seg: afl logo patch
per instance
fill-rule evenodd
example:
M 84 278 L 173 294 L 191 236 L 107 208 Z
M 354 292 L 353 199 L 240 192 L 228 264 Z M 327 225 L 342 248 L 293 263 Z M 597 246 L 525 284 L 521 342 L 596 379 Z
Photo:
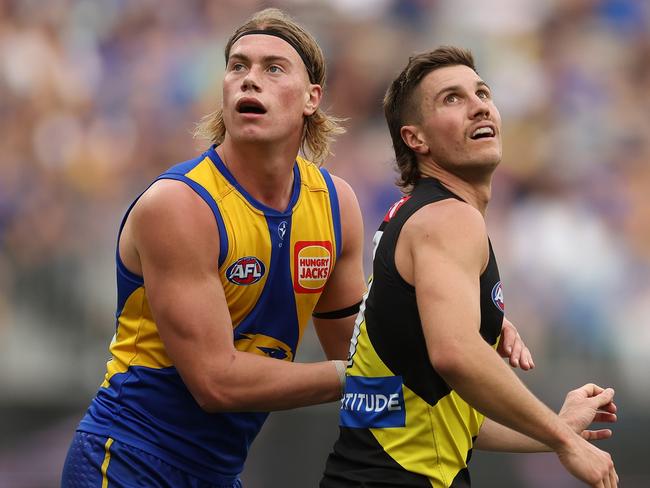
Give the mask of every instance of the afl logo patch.
M 258 282 L 265 275 L 265 266 L 263 262 L 254 256 L 247 256 L 239 259 L 227 268 L 226 273 L 227 279 L 232 283 L 238 285 L 250 285 Z
M 492 300 L 495 305 L 499 310 L 503 312 L 505 308 L 502 289 L 501 280 L 495 284 L 492 290 L 491 294 Z
M 294 288 L 296 292 L 303 293 L 318 293 L 322 291 L 329 276 L 332 263 L 332 244 L 328 241 L 300 241 L 295 244 L 294 253 Z

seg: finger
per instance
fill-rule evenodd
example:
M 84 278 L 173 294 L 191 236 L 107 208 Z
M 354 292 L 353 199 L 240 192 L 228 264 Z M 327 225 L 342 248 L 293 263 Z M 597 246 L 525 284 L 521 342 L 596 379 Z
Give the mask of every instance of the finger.
M 535 368 L 535 364 L 531 354 L 529 350 L 529 361 L 530 369 L 534 369 Z
M 593 398 L 598 406 L 598 409 L 600 409 L 611 403 L 612 403 L 615 393 L 614 388 L 608 388 L 593 396 Z
M 607 439 L 612 437 L 613 433 L 610 429 L 601 429 L 597 430 L 585 430 L 581 432 L 581 436 L 588 441 L 594 441 Z
M 615 403 L 614 402 L 611 402 L 603 407 L 600 409 L 611 413 L 616 413 L 617 411 L 617 407 Z
M 520 366 L 523 370 L 527 371 L 533 368 L 534 366 L 533 362 L 532 361 L 532 357 L 528 348 L 524 346 L 522 352 L 520 360 Z
M 498 349 L 500 354 L 504 357 L 508 357 L 511 355 L 514 342 L 516 338 L 516 333 L 512 327 L 503 327 L 501 335 L 501 338 Z
M 598 412 L 594 417 L 593 422 L 609 423 L 613 423 L 617 421 L 617 416 L 614 414 L 606 412 Z
M 575 392 L 578 393 L 587 398 L 593 397 L 603 392 L 604 390 L 603 388 L 593 383 L 588 383 L 579 388 L 576 389 Z
M 610 483 L 611 487 L 617 487 L 618 485 L 618 476 L 614 467 L 613 466 L 609 473 L 610 475 Z
M 523 344 L 521 340 L 518 335 L 514 342 L 510 356 L 510 362 L 511 366 L 516 367 L 520 366 L 520 361 L 522 350 Z

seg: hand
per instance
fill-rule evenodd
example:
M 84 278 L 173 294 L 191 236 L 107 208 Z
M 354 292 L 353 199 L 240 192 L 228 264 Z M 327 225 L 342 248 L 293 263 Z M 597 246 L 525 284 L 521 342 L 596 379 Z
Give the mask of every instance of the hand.
M 509 359 L 509 362 L 512 367 L 518 367 L 526 371 L 535 367 L 530 351 L 525 345 L 514 325 L 508 320 L 504 316 L 501 334 L 498 346 L 497 351 L 501 357 Z
M 597 385 L 590 383 L 569 392 L 561 409 L 559 415 L 573 430 L 587 440 L 595 440 L 606 439 L 612 436 L 612 431 L 608 429 L 592 430 L 584 430 L 593 422 L 605 422 L 612 423 L 617 421 L 616 413 L 617 408 L 613 400 L 615 392 L 612 388 L 604 389 Z
M 615 469 L 613 461 L 609 453 L 602 451 L 591 444 L 576 436 L 568 445 L 557 451 L 558 458 L 565 468 L 574 476 L 594 488 L 610 488 L 617 487 L 619 479 Z

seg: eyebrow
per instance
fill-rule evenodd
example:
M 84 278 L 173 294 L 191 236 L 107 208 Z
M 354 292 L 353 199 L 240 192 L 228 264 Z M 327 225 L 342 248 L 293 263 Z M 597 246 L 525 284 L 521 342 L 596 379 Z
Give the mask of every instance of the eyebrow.
M 283 62 L 291 64 L 291 60 L 285 56 L 275 55 L 266 55 L 261 58 L 263 63 Z M 234 53 L 230 55 L 229 60 L 233 59 L 250 62 L 251 58 L 244 54 L 238 53 Z
M 437 99 L 442 95 L 451 92 L 462 91 L 462 87 L 459 85 L 453 85 L 444 88 L 435 95 L 435 99 Z M 491 91 L 489 86 L 484 80 L 480 80 L 476 82 L 476 88 L 486 88 Z

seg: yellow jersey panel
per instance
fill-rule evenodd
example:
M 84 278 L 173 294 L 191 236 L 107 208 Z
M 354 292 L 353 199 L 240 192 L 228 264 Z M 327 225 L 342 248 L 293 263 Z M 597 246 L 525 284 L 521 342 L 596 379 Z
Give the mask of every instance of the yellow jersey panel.
M 168 356 L 161 340 L 146 300 L 144 287 L 139 287 L 130 295 L 125 304 L 119 319 L 119 326 L 110 347 L 112 356 L 107 365 L 107 372 L 102 387 L 107 387 L 113 374 L 126 372 L 130 366 L 143 366 L 151 368 L 164 368 L 172 366 L 172 362 Z

